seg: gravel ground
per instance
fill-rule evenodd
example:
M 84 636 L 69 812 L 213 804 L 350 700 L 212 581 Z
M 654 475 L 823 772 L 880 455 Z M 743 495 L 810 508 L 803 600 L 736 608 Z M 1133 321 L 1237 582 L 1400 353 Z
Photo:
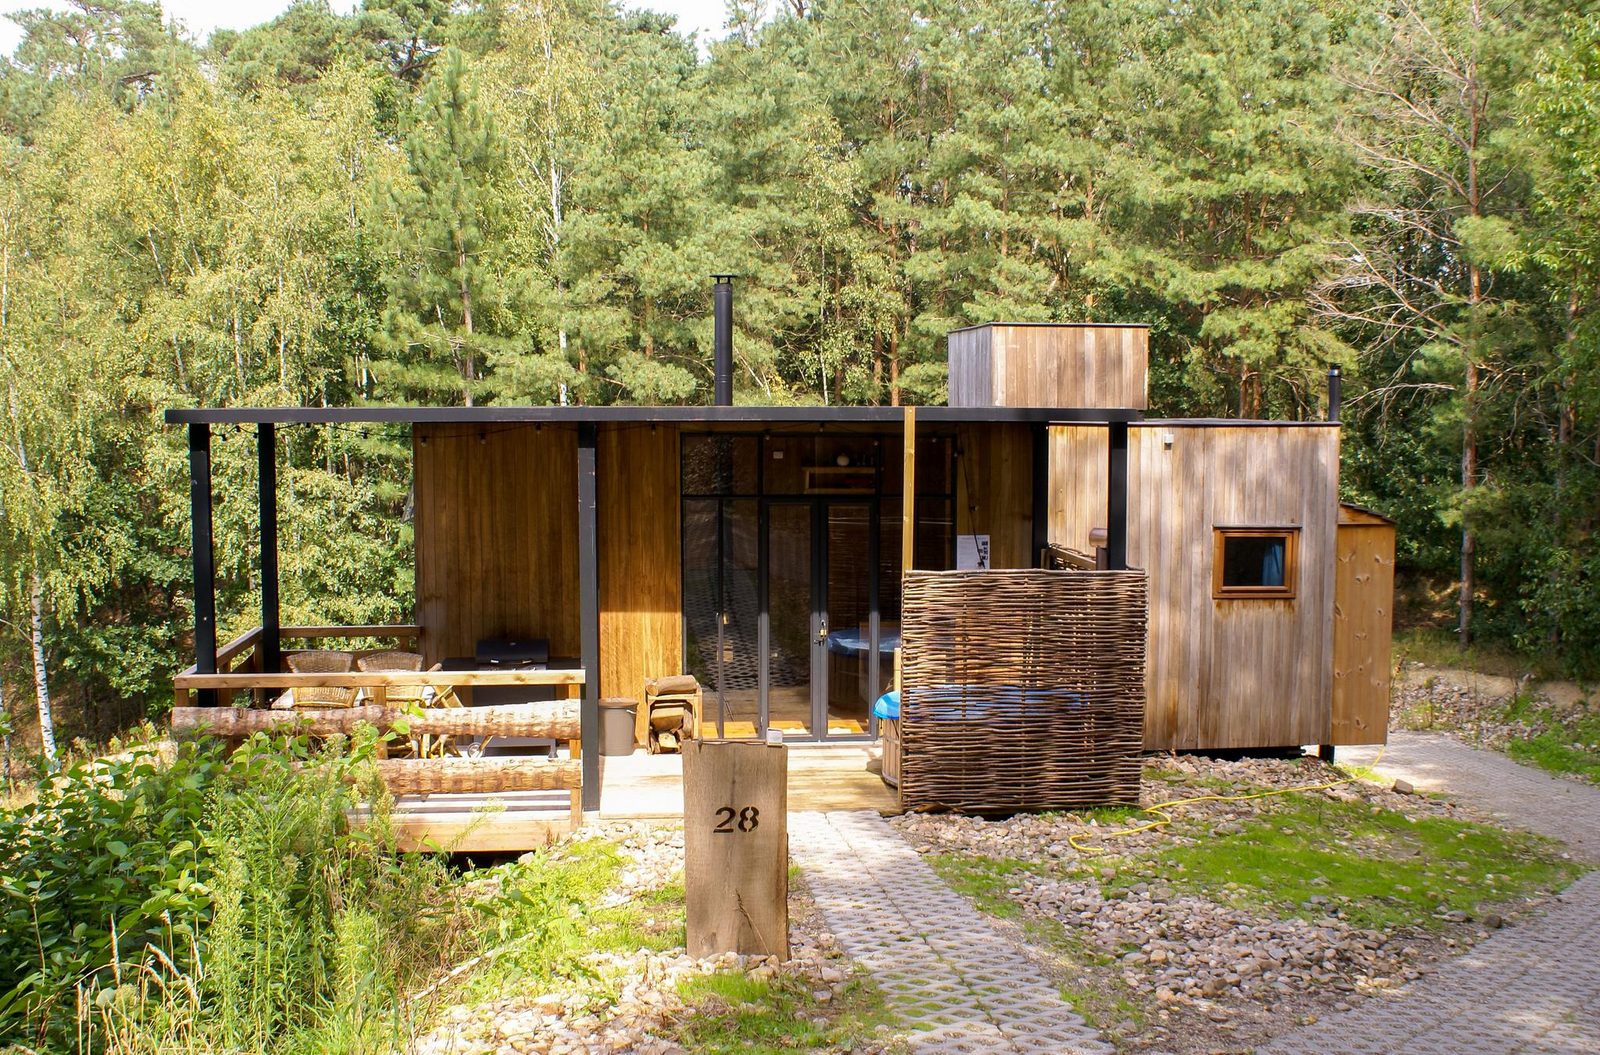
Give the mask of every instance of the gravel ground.
M 1592 696 L 1571 682 L 1539 683 L 1527 677 L 1519 680 L 1404 662 L 1392 686 L 1390 728 L 1438 732 L 1473 746 L 1504 751 L 1508 742 L 1537 738 L 1553 728 L 1551 717 L 1600 704 L 1600 696 Z M 1531 702 L 1516 718 L 1508 716 L 1508 708 L 1520 692 Z M 1581 774 L 1551 773 L 1558 778 L 1589 783 Z
M 1097 822 L 1074 814 L 1048 816 L 1021 815 L 997 822 L 949 815 L 908 815 L 891 821 L 919 851 L 1013 859 L 1053 867 L 1052 875 L 1020 874 L 1006 894 L 1024 908 L 1024 920 L 1056 920 L 1079 949 L 1065 949 L 1057 964 L 1064 987 L 1122 998 L 1121 1012 L 1104 1010 L 1095 1017 L 1121 1050 L 1183 1053 L 1247 1051 L 1264 1040 L 1427 973 L 1438 963 L 1474 945 L 1504 920 L 1467 921 L 1461 914 L 1438 917 L 1442 932 L 1408 928 L 1388 934 L 1356 928 L 1340 917 L 1336 890 L 1309 898 L 1306 909 L 1325 908 L 1326 915 L 1286 919 L 1176 891 L 1139 861 L 1160 848 L 1238 829 L 1264 802 L 1199 802 L 1176 811 L 1182 825 L 1108 840 L 1105 832 L 1145 820 Z M 1156 760 L 1142 786 L 1142 802 L 1157 803 L 1188 795 L 1287 788 L 1339 779 L 1341 774 L 1317 761 L 1217 760 L 1181 756 Z M 1415 816 L 1466 816 L 1449 802 L 1357 782 L 1319 791 L 1331 799 L 1393 809 Z M 1068 841 L 1075 834 L 1082 843 L 1115 851 L 1120 868 L 1068 867 L 1084 860 Z
M 726 955 L 708 959 L 691 958 L 684 949 L 591 954 L 584 961 L 594 978 L 561 990 L 512 996 L 483 1003 L 450 1007 L 441 1014 L 440 1025 L 409 1048 L 417 1055 L 510 1055 L 517 1052 L 562 1055 L 609 1055 L 626 1052 L 636 1055 L 682 1055 L 683 1049 L 671 1039 L 674 1025 L 690 1012 L 678 994 L 678 983 L 689 977 L 733 968 L 758 979 L 782 975 L 804 981 L 822 1009 L 829 1003 L 835 987 L 849 980 L 855 972 L 802 887 L 794 886 L 790 892 L 791 959 L 782 963 L 773 958 Z M 683 876 L 682 829 L 644 822 L 614 822 L 585 828 L 582 836 L 608 838 L 618 843 L 628 860 L 604 905 L 623 904 Z M 883 1040 L 851 1049 L 863 1055 L 878 1055 L 891 1049 L 892 1038 L 885 1030 Z

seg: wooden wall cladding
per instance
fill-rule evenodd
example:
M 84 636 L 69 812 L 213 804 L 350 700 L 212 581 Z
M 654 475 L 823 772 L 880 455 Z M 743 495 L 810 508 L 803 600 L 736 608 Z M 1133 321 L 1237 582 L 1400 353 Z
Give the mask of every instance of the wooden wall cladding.
M 580 653 L 578 593 L 576 487 L 576 428 L 571 426 L 441 425 L 418 424 L 414 429 L 414 460 L 417 616 L 422 630 L 421 647 L 428 665 L 450 657 L 472 656 L 478 639 L 501 636 L 548 637 L 552 656 L 576 656 Z
M 950 406 L 1147 408 L 1148 327 L 1127 325 L 1061 325 L 993 323 L 952 332 L 948 339 Z
M 682 597 L 678 429 L 669 426 L 623 425 L 601 427 L 597 438 L 597 513 L 599 533 L 601 696 L 628 696 L 642 702 L 644 680 L 682 673 Z M 642 735 L 645 718 L 641 708 L 636 720 L 636 735 Z
M 1051 426 L 1050 431 L 1049 504 L 1048 541 L 1087 554 L 1095 553 L 1090 531 L 1107 526 L 1108 450 L 1108 430 L 1101 426 Z M 1130 456 L 1130 488 L 1134 484 Z
M 1329 730 L 1332 698 L 1334 570 L 1339 438 L 1337 427 L 1181 425 L 1157 422 L 1129 428 L 1129 564 L 1149 572 L 1150 604 L 1145 748 L 1154 749 L 1277 747 L 1324 742 Z M 1051 437 L 1050 541 L 1092 553 L 1088 531 L 1105 525 L 1106 431 L 1092 427 L 1055 427 Z M 1293 600 L 1213 600 L 1214 527 L 1300 527 L 1297 592 Z
M 1320 742 L 1338 745 L 1378 744 L 1386 742 L 1392 678 L 1392 616 L 1394 591 L 1395 525 L 1383 518 L 1348 506 L 1341 506 L 1336 536 L 1336 563 L 1331 730 Z
M 1026 569 L 1034 565 L 1032 550 L 1032 436 L 1028 425 L 1008 424 L 962 425 L 958 432 L 958 455 L 956 467 L 956 533 L 991 535 L 991 566 L 995 568 Z

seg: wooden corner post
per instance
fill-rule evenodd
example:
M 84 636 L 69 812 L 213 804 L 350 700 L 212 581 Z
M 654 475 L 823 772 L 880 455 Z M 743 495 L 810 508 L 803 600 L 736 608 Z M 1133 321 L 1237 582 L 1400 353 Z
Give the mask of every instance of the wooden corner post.
M 780 744 L 744 740 L 689 740 L 683 744 L 684 826 L 687 948 L 692 957 L 706 957 L 727 952 L 788 957 L 787 748 Z
M 904 409 L 904 433 L 902 511 L 902 577 L 913 568 L 915 548 L 916 444 L 916 407 L 907 405 Z

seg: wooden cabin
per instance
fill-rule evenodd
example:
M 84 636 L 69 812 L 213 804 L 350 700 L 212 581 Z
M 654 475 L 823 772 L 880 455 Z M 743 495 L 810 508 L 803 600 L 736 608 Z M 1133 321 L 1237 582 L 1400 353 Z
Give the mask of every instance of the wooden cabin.
M 561 771 L 490 759 L 455 762 L 453 782 L 427 782 L 427 759 L 395 759 L 389 766 L 413 797 L 415 839 L 478 849 L 533 845 L 600 802 L 599 700 L 643 697 L 647 680 L 689 673 L 703 686 L 702 727 L 709 735 L 758 736 L 780 728 L 790 741 L 868 740 L 878 735 L 870 704 L 891 682 L 905 569 L 1037 568 L 1052 545 L 1081 552 L 1105 567 L 1146 569 L 1150 596 L 1145 747 L 1203 749 L 1382 742 L 1386 721 L 1393 524 L 1338 503 L 1338 424 L 1146 420 L 1146 327 L 1000 324 L 951 334 L 948 407 L 398 407 L 169 410 L 168 421 L 190 429 L 196 599 L 196 664 L 176 679 L 181 704 L 247 704 L 239 711 L 183 709 L 182 722 L 240 731 L 288 719 L 264 717 L 268 696 L 306 686 L 348 686 L 381 716 L 386 693 L 417 682 L 464 697 L 524 693 L 504 709 L 505 732 L 573 742 L 551 760 Z M 416 623 L 403 627 L 280 627 L 277 613 L 275 427 L 298 423 L 403 422 L 413 431 Z M 210 427 L 254 424 L 260 441 L 263 598 L 260 625 L 239 641 L 218 647 L 211 551 Z M 297 674 L 284 659 L 319 636 L 414 647 L 423 674 Z M 485 670 L 471 660 L 485 641 L 539 641 L 549 660 L 541 670 Z M 471 795 L 527 795 L 526 816 L 483 819 Z M 578 696 L 559 722 L 539 699 Z M 644 707 L 639 708 L 635 739 L 646 742 Z

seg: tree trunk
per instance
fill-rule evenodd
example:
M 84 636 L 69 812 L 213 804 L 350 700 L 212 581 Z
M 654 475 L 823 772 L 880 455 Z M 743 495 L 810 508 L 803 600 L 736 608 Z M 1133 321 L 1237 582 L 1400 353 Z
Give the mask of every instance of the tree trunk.
M 473 406 L 472 383 L 475 379 L 475 365 L 471 339 L 473 332 L 472 301 L 470 288 L 466 278 L 467 256 L 458 233 L 457 237 L 458 257 L 458 267 L 461 275 L 459 289 L 463 320 L 463 327 L 468 339 L 466 345 L 463 349 L 462 370 L 464 381 L 463 389 L 465 405 L 469 407 Z
M 1471 522 L 1470 505 L 1478 474 L 1475 421 L 1477 388 L 1479 379 L 1477 366 L 1469 350 L 1466 364 L 1465 406 L 1461 474 L 1463 493 L 1462 527 L 1460 549 L 1460 571 L 1461 581 L 1458 605 L 1458 645 L 1465 651 L 1471 642 L 1475 584 L 1475 536 Z
M 30 640 L 37 698 L 41 749 L 50 768 L 55 768 L 57 752 L 48 679 L 48 670 L 44 644 L 44 601 L 41 575 L 36 563 L 30 574 Z
M 898 329 L 892 329 L 890 337 L 889 364 L 890 405 L 896 407 L 901 406 L 901 392 L 899 380 L 900 371 L 899 354 L 899 336 Z

